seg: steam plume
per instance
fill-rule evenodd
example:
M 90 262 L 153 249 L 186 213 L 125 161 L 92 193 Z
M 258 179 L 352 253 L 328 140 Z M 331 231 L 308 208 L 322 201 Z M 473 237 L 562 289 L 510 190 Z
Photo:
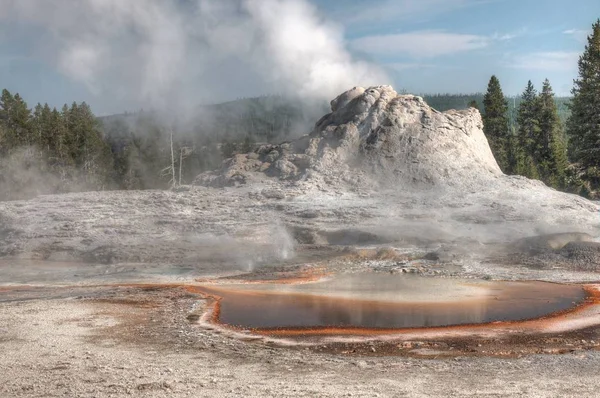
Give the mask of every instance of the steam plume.
M 36 43 L 35 55 L 48 61 L 68 77 L 83 83 L 100 99 L 125 105 L 144 105 L 156 107 L 194 105 L 200 102 L 214 102 L 238 97 L 269 93 L 291 94 L 314 99 L 329 99 L 352 86 L 388 83 L 388 79 L 382 70 L 372 64 L 357 60 L 346 50 L 341 28 L 323 19 L 315 8 L 305 0 L 145 0 L 133 1 L 111 0 L 5 0 L 0 3 L 0 20 L 39 27 L 45 33 Z

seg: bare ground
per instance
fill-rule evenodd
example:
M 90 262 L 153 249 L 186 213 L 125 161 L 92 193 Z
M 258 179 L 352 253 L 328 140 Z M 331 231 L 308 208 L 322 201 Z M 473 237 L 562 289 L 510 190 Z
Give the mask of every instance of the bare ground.
M 559 230 L 562 221 L 536 223 L 487 200 L 464 202 L 459 206 L 441 198 L 434 207 L 427 199 L 400 196 L 377 199 L 344 194 L 303 195 L 299 192 L 285 199 L 266 198 L 259 189 L 219 190 L 193 189 L 183 192 L 90 193 L 42 197 L 29 201 L 0 203 L 0 287 L 0 397 L 111 397 L 132 396 L 281 397 L 470 396 L 595 397 L 600 386 L 599 327 L 590 325 L 581 330 L 536 334 L 515 332 L 503 337 L 412 338 L 396 342 L 333 342 L 308 346 L 279 344 L 269 339 L 242 338 L 196 323 L 205 303 L 204 298 L 182 286 L 200 279 L 227 282 L 232 278 L 256 280 L 306 277 L 315 274 L 358 272 L 415 273 L 427 276 L 567 282 L 598 282 L 597 268 L 579 269 L 576 261 L 553 249 L 529 255 L 534 265 L 514 262 L 515 257 L 497 253 L 510 239 Z M 586 251 L 586 257 L 587 264 L 596 264 L 595 252 Z M 597 228 L 597 219 L 583 229 Z
M 175 397 L 195 396 L 218 397 L 356 396 L 360 397 L 407 396 L 525 396 L 540 397 L 597 396 L 600 379 L 597 374 L 600 357 L 597 345 L 599 330 L 588 330 L 571 335 L 547 336 L 510 341 L 471 340 L 405 344 L 399 348 L 377 344 L 369 346 L 336 345 L 306 349 L 281 347 L 260 341 L 241 341 L 225 335 L 196 327 L 186 316 L 203 303 L 182 289 L 147 287 L 87 288 L 73 293 L 79 295 L 69 299 L 41 299 L 3 303 L 0 313 L 0 343 L 3 353 L 0 357 L 0 395 L 8 397 L 118 397 L 122 396 Z

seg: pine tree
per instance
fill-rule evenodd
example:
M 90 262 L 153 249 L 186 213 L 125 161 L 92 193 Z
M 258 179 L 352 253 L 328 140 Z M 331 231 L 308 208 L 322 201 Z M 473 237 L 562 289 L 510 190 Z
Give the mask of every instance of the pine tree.
M 84 161 L 85 145 L 84 141 L 85 131 L 85 126 L 82 125 L 82 120 L 78 104 L 74 101 L 68 111 L 68 118 L 66 119 L 68 128 L 68 138 L 69 136 L 68 144 L 71 157 L 78 168 L 82 167 Z
M 12 128 L 11 127 L 10 123 L 13 112 L 14 106 L 15 101 L 13 96 L 7 89 L 3 89 L 0 99 L 0 120 L 6 129 Z
M 39 147 L 43 146 L 42 145 L 42 138 L 44 126 L 43 127 L 42 113 L 43 107 L 39 102 L 35 107 L 32 115 L 31 124 L 31 130 L 35 144 Z
M 110 154 L 110 149 L 107 144 L 102 138 L 98 122 L 90 107 L 84 101 L 80 104 L 73 103 L 69 112 L 70 134 L 73 139 L 72 142 L 71 152 L 76 165 L 83 173 L 86 182 L 92 183 L 96 186 L 102 187 L 111 173 L 109 169 L 112 167 L 112 158 Z
M 102 126 L 105 136 L 110 149 L 113 166 L 111 179 L 115 186 L 121 189 L 134 189 L 140 187 L 130 178 L 134 175 L 129 172 L 132 170 L 132 161 L 134 157 L 133 146 L 134 139 L 127 124 L 123 119 L 119 118 L 105 122 Z
M 593 25 L 592 34 L 587 38 L 588 42 L 583 53 L 578 60 L 579 76 L 574 82 L 574 86 L 572 90 L 573 97 L 570 107 L 572 112 L 567 124 L 567 130 L 569 138 L 571 158 L 579 162 L 585 167 L 600 166 L 600 18 Z
M 55 133 L 52 129 L 52 111 L 47 103 L 45 103 L 41 111 L 41 118 L 42 130 L 39 144 L 43 149 L 49 153 L 55 150 Z
M 20 146 L 25 145 L 33 145 L 34 141 L 30 129 L 30 124 L 31 111 L 28 107 L 27 104 L 17 92 L 14 97 L 14 107 L 11 119 L 14 131 L 16 145 Z
M 12 111 L 14 107 L 14 98 L 8 90 L 3 89 L 0 99 L 0 126 L 2 129 L 2 134 L 0 142 L 0 153 L 5 155 L 10 153 L 11 150 L 14 146 L 14 136 L 12 133 L 12 125 L 11 121 Z
M 479 111 L 480 109 L 478 104 L 476 100 L 471 100 L 468 105 L 469 108 L 473 108 L 478 110 Z
M 130 169 L 131 181 L 138 185 L 136 186 L 143 189 L 152 188 L 165 188 L 169 187 L 168 180 L 172 178 L 172 174 L 164 176 L 165 166 L 171 164 L 170 143 L 170 138 L 166 129 L 161 129 L 159 124 L 152 115 L 146 114 L 140 114 L 134 126 L 132 145 L 130 152 Z
M 516 161 L 514 172 L 517 174 L 536 179 L 540 177 L 537 166 L 539 157 L 538 142 L 540 134 L 540 130 L 538 118 L 539 110 L 537 93 L 531 81 L 528 81 L 527 86 L 521 97 L 521 101 L 519 105 L 517 120 L 518 126 L 516 144 L 514 149 Z
M 511 172 L 510 166 L 508 162 L 509 152 L 509 133 L 507 115 L 508 105 L 503 94 L 499 81 L 496 76 L 492 76 L 489 82 L 487 91 L 484 97 L 484 113 L 483 117 L 484 127 L 484 132 L 489 142 L 492 151 L 501 169 L 507 173 Z
M 67 123 L 66 124 L 65 111 L 68 118 L 68 109 L 63 109 L 62 113 L 55 108 L 51 111 L 49 132 L 52 132 L 51 146 L 52 150 L 51 160 L 54 165 L 64 167 L 72 164 L 72 160 L 68 144 L 68 137 L 69 133 Z
M 8 90 L 4 89 L 0 98 L 0 120 L 4 128 L 4 144 L 3 151 L 7 153 L 14 149 L 24 145 L 32 145 L 30 130 L 30 118 L 31 112 L 28 108 L 26 102 L 22 99 L 18 93 L 13 96 Z
M 511 174 L 520 174 L 517 172 L 519 160 L 522 156 L 522 152 L 518 143 L 518 136 L 516 131 L 516 127 L 513 123 L 513 125 L 509 125 L 509 134 L 508 143 L 507 160 Z
M 538 115 L 540 132 L 540 136 L 538 141 L 539 167 L 543 179 L 547 184 L 556 188 L 564 188 L 566 183 L 565 178 L 568 165 L 566 146 L 566 142 L 562 125 L 559 116 L 552 88 L 548 79 L 546 79 L 543 84 L 542 92 L 539 97 Z
M 60 156 L 62 160 L 65 164 L 73 164 L 74 162 L 73 152 L 74 152 L 73 148 L 76 140 L 73 133 L 74 130 L 72 121 L 71 112 L 67 104 L 64 104 L 61 110 L 60 115 L 60 127 L 62 130 L 62 150 Z

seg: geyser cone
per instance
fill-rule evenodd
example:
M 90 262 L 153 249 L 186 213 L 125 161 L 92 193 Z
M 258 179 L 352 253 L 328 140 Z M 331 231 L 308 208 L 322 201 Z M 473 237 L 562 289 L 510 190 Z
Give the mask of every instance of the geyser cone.
M 376 225 L 406 225 L 406 219 L 394 221 L 393 214 L 398 214 L 400 218 L 411 217 L 405 212 L 410 209 L 442 224 L 445 235 L 466 234 L 492 236 L 502 239 L 556 232 L 585 232 L 598 236 L 598 206 L 578 196 L 559 192 L 546 186 L 542 182 L 521 177 L 504 175 L 495 160 L 483 131 L 481 115 L 474 109 L 439 112 L 427 105 L 422 98 L 411 95 L 399 95 L 389 86 L 375 86 L 367 89 L 356 87 L 342 94 L 331 102 L 332 112 L 320 118 L 310 134 L 294 141 L 276 145 L 264 145 L 249 154 L 238 154 L 225 162 L 220 170 L 201 174 L 194 183 L 207 186 L 255 186 L 262 198 L 279 200 L 300 195 L 314 196 L 325 195 L 353 197 L 358 193 L 361 197 L 379 198 L 386 219 Z M 335 202 L 338 211 L 342 203 Z
M 366 90 L 358 87 L 344 93 L 332 101 L 332 112 L 320 120 L 311 134 L 310 144 L 306 153 L 315 159 L 315 168 L 325 174 L 350 172 L 344 166 L 357 165 L 372 178 L 392 183 L 463 186 L 484 181 L 502 174 L 482 130 L 482 120 L 478 111 L 473 109 L 458 111 L 439 112 L 428 106 L 421 97 L 410 95 L 399 95 L 389 86 L 376 86 Z

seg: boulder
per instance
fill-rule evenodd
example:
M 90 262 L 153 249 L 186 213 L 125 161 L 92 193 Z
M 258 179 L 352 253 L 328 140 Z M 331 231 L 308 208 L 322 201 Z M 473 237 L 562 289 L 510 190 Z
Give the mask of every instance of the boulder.
M 293 178 L 299 175 L 299 171 L 298 167 L 287 159 L 282 159 L 275 161 L 267 171 L 270 172 L 270 175 L 278 177 L 285 180 Z

